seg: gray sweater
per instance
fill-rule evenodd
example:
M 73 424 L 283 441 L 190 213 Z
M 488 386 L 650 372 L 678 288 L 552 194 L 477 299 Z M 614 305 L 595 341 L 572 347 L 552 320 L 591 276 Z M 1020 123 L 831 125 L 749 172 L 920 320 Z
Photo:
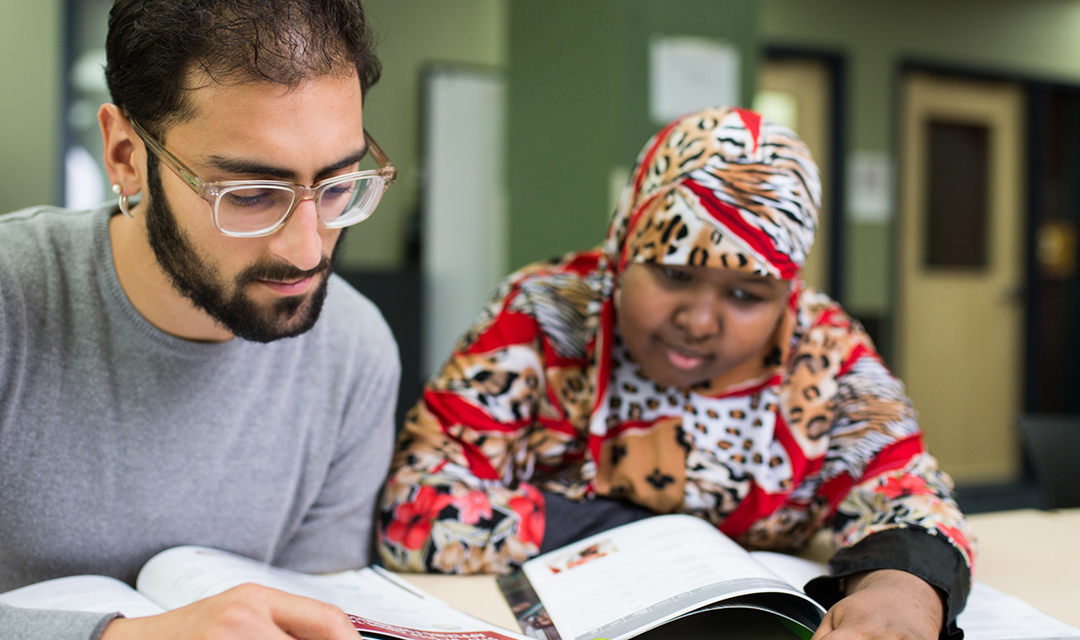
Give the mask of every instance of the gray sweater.
M 160 332 L 135 310 L 118 284 L 107 229 L 114 207 L 84 213 L 41 207 L 0 217 L 0 592 L 58 576 L 101 573 L 133 584 L 140 566 L 155 553 L 175 545 L 194 544 L 220 548 L 283 567 L 310 572 L 335 571 L 367 565 L 376 497 L 390 458 L 399 369 L 396 343 L 376 307 L 334 275 L 321 317 L 311 332 L 264 345 L 236 339 L 218 344 L 188 342 Z M 96 614 L 42 612 L 0 607 L 0 638 L 89 639 L 100 633 L 108 619 Z

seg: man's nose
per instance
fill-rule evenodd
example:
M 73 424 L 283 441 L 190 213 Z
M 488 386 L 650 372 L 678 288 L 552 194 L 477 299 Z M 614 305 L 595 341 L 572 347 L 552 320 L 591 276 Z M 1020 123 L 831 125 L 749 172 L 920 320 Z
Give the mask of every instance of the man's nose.
M 316 268 L 322 259 L 322 246 L 323 240 L 320 234 L 320 226 L 314 201 L 309 199 L 304 199 L 297 206 L 283 227 L 271 237 L 270 250 L 276 255 L 287 261 L 298 269 L 306 271 Z

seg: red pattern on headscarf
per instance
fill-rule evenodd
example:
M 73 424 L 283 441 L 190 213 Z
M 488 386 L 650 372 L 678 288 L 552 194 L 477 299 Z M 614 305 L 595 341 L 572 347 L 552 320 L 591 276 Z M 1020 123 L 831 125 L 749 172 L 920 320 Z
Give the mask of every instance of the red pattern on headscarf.
M 739 115 L 751 135 L 753 142 L 753 152 L 756 153 L 760 142 L 760 131 L 762 116 L 756 112 L 740 108 L 736 108 L 732 110 Z

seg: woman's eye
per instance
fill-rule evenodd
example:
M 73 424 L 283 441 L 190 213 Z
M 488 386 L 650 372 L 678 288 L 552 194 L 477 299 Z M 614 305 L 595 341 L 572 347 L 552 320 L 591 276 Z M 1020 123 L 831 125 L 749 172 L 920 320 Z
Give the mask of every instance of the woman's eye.
M 742 302 L 754 302 L 762 300 L 762 298 L 744 289 L 733 289 L 730 294 L 736 299 Z
M 670 280 L 682 282 L 687 282 L 691 280 L 690 274 L 685 271 L 679 269 L 667 267 L 660 267 L 661 272 L 664 276 L 666 278 Z

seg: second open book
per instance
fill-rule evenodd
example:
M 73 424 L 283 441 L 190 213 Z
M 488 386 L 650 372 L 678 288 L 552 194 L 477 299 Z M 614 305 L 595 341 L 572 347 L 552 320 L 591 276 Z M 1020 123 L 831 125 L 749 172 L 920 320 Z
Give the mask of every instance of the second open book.
M 121 612 L 128 617 L 154 615 L 186 605 L 244 583 L 254 583 L 333 604 L 344 610 L 365 638 L 412 640 L 529 640 L 524 636 L 495 626 L 468 615 L 441 601 L 419 591 L 387 572 L 369 568 L 326 575 L 309 575 L 273 567 L 225 552 L 201 547 L 183 546 L 164 551 L 151 558 L 139 572 L 135 589 L 111 577 L 89 575 L 60 578 L 27 586 L 0 595 L 0 603 L 24 608 L 87 611 L 101 613 Z

